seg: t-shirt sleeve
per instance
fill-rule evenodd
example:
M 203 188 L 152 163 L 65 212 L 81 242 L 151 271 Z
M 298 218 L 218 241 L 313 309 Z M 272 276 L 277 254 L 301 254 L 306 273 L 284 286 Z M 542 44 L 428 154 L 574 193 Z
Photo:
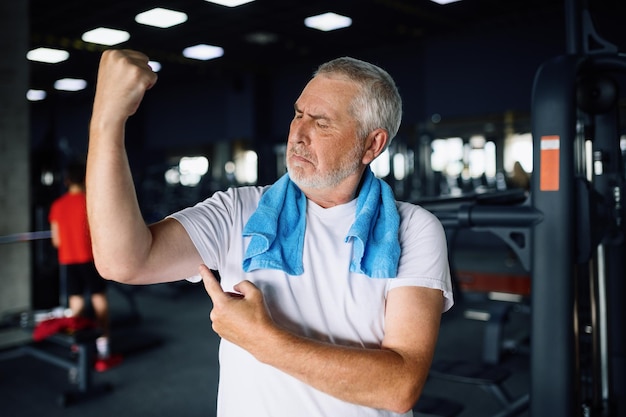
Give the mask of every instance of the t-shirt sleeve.
M 211 269 L 220 270 L 226 261 L 229 250 L 232 244 L 241 242 L 241 236 L 242 222 L 247 219 L 256 206 L 261 192 L 261 187 L 240 187 L 217 192 L 210 197 L 192 207 L 189 207 L 167 216 L 180 222 L 185 229 L 202 258 L 204 264 Z M 197 282 L 201 279 L 199 275 L 187 278 L 191 282 Z M 238 239 L 235 243 L 232 239 Z
M 439 220 L 431 213 L 421 207 L 407 203 L 399 203 L 399 209 L 401 217 L 400 232 L 401 255 L 400 257 L 397 278 L 389 280 L 388 290 L 403 286 L 419 286 L 441 290 L 445 299 L 443 311 L 449 310 L 454 304 L 446 238 L 445 232 Z

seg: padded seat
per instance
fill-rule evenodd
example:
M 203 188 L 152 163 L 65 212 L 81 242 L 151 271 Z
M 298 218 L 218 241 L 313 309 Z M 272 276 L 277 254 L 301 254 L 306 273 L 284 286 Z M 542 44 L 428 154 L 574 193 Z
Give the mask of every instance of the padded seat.
M 517 415 L 528 407 L 530 395 L 524 394 L 514 400 L 502 384 L 510 377 L 511 373 L 509 370 L 497 365 L 492 365 L 480 363 L 475 363 L 459 360 L 439 360 L 432 363 L 429 376 L 454 382 L 478 385 L 479 386 L 492 394 L 498 401 L 502 405 L 503 409 L 493 417 L 509 417 Z

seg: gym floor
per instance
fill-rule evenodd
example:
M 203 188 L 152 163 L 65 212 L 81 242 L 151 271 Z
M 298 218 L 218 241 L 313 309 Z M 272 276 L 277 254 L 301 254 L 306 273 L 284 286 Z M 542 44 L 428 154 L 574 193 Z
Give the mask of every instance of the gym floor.
M 57 416 L 123 417 L 128 416 L 215 416 L 215 408 L 218 362 L 217 357 L 218 338 L 212 331 L 209 320 L 210 301 L 202 286 L 185 282 L 143 287 L 129 287 L 115 284 L 109 289 L 113 326 L 113 350 L 124 354 L 124 360 L 121 365 L 103 373 L 95 373 L 93 378 L 96 389 L 108 383 L 113 387 L 110 392 L 99 393 L 64 407 L 59 405 L 58 401 L 63 392 L 72 389 L 66 370 L 28 355 L 0 362 L 0 408 L 4 417 Z M 435 361 L 446 360 L 463 360 L 480 366 L 483 356 L 483 338 L 486 322 L 467 318 L 466 311 L 487 311 L 492 303 L 481 296 L 464 294 L 452 310 L 444 314 Z M 481 417 L 497 415 L 503 407 L 492 394 L 479 385 L 430 377 L 424 391 L 424 395 L 456 402 L 462 405 L 462 412 L 454 414 L 460 417 Z M 512 372 L 502 385 L 514 399 L 529 391 L 528 355 L 521 350 L 505 351 L 498 366 Z M 529 315 L 512 310 L 504 326 L 504 340 L 517 339 L 529 330 Z M 437 415 L 416 413 L 416 417 Z M 527 410 L 517 415 L 528 416 Z

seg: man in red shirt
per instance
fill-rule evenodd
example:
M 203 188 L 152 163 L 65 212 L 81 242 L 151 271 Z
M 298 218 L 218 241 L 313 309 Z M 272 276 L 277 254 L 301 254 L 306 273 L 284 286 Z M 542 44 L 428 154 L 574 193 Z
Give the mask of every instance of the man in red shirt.
M 121 360 L 120 355 L 111 355 L 109 347 L 109 311 L 106 293 L 106 281 L 100 276 L 95 267 L 92 251 L 90 234 L 87 219 L 85 185 L 85 164 L 72 164 L 67 169 L 65 180 L 68 191 L 52 203 L 49 215 L 53 245 L 58 249 L 59 266 L 65 270 L 69 306 L 74 316 L 80 316 L 85 312 L 85 295 L 91 295 L 91 302 L 95 315 L 96 321 L 103 331 L 103 335 L 96 340 L 98 356 L 95 366 L 96 370 L 103 371 L 118 364 Z

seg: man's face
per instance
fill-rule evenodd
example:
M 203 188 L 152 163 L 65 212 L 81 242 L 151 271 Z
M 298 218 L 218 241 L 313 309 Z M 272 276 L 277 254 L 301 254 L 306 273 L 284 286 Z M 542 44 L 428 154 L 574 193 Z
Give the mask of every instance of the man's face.
M 321 75 L 313 78 L 306 86 L 295 104 L 295 116 L 291 123 L 287 146 L 286 162 L 291 179 L 301 187 L 317 189 L 335 187 L 350 175 L 359 175 L 365 145 L 363 138 L 357 137 L 358 122 L 350 112 L 350 105 L 358 90 L 357 84 L 348 80 Z

